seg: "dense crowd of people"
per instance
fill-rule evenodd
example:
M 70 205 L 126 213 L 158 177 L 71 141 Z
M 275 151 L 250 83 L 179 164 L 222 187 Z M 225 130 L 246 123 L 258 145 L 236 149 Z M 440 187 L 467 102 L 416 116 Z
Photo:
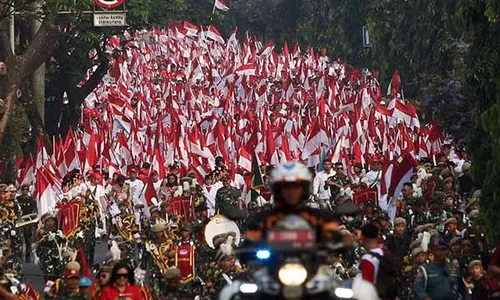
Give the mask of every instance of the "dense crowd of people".
M 63 202 L 81 201 L 78 230 L 65 235 L 61 226 L 68 219 L 55 211 L 42 215 L 39 229 L 36 222 L 28 222 L 20 227 L 15 226 L 37 212 L 37 204 L 29 192 L 29 186 L 0 185 L 0 200 L 2 212 L 3 240 L 1 265 L 4 276 L 13 274 L 22 281 L 22 264 L 34 260 L 42 269 L 47 285 L 44 291 L 46 299 L 117 299 L 118 295 L 126 295 L 131 299 L 174 299 L 215 298 L 224 286 L 245 272 L 245 266 L 235 257 L 233 248 L 240 244 L 240 232 L 218 233 L 209 244 L 204 237 L 206 225 L 210 222 L 207 199 L 214 195 L 218 213 L 235 219 L 242 232 L 241 239 L 245 241 L 246 226 L 239 214 L 253 216 L 260 211 L 271 210 L 275 200 L 269 182 L 273 166 L 263 167 L 263 185 L 257 198 L 245 203 L 245 193 L 249 189 L 233 180 L 223 159 L 217 158 L 218 164 L 201 185 L 189 177 L 178 179 L 176 166 L 172 166 L 168 175 L 161 179 L 154 173 L 150 175 L 166 196 L 156 205 L 150 207 L 148 216 L 143 213 L 141 205 L 137 205 L 132 186 L 141 186 L 148 180 L 132 167 L 127 177 L 120 175 L 110 178 L 105 170 L 93 170 L 84 176 L 75 170 L 65 177 Z M 398 200 L 396 217 L 392 220 L 377 204 L 377 198 L 370 199 L 361 205 L 361 213 L 354 217 L 339 216 L 340 223 L 339 230 L 346 248 L 331 257 L 330 266 L 340 278 L 347 280 L 361 274 L 363 279 L 375 284 L 379 276 L 381 257 L 386 256 L 394 260 L 398 281 L 397 296 L 402 299 L 498 299 L 499 268 L 500 260 L 493 244 L 487 242 L 478 223 L 481 196 L 470 175 L 471 162 L 462 160 L 452 152 L 439 154 L 439 162 L 436 166 L 423 160 L 409 181 L 405 182 Z M 310 196 L 304 205 L 322 210 L 335 209 L 339 204 L 353 201 L 352 197 L 338 191 L 353 186 L 352 182 L 358 181 L 367 186 L 377 186 L 381 182 L 369 179 L 370 172 L 376 172 L 378 162 L 375 158 L 368 170 L 355 166 L 362 178 L 347 175 L 342 164 L 326 159 L 322 162 L 322 171 L 317 171 L 310 185 Z M 109 260 L 93 274 L 89 268 L 93 263 L 95 239 L 106 239 L 110 245 Z M 170 205 L 180 194 L 189 196 L 196 217 L 189 221 L 181 214 L 173 213 Z M 423 168 L 429 175 L 417 186 L 418 174 Z M 100 201 L 105 202 L 109 209 L 105 212 L 100 211 Z M 425 188 L 433 188 L 429 198 L 421 195 L 429 195 Z M 244 179 L 252 174 L 242 173 Z M 420 194 L 415 190 L 424 187 Z
M 480 184 L 474 181 L 471 172 L 472 165 L 462 144 L 442 137 L 437 121 L 421 126 L 415 109 L 399 89 L 399 75 L 395 72 L 387 98 L 383 96 L 376 74 L 366 69 L 360 71 L 340 61 L 331 61 L 324 49 L 319 56 L 312 48 L 303 53 L 297 44 L 291 53 L 286 43 L 279 55 L 271 42 L 265 45 L 247 35 L 241 44 L 234 31 L 226 43 L 214 27 L 200 28 L 186 22 L 163 30 L 143 31 L 110 39 L 107 49 L 111 69 L 94 92 L 85 99 L 78 128 L 55 142 L 49 156 L 41 138 L 35 157 L 22 160 L 17 183 L 0 184 L 0 198 L 3 286 L 0 293 L 5 299 L 15 299 L 15 290 L 25 298 L 68 299 L 215 299 L 223 288 L 249 272 L 245 258 L 235 256 L 234 250 L 263 236 L 254 226 L 263 214 L 273 215 L 280 203 L 295 199 L 294 208 L 333 213 L 341 204 L 354 203 L 361 210 L 356 216 L 337 214 L 334 220 L 313 219 L 325 226 L 324 239 L 333 238 L 332 230 L 339 234 L 343 247 L 326 259 L 327 270 L 342 280 L 357 278 L 373 284 L 383 299 L 499 299 L 500 258 L 496 245 L 486 239 L 478 222 L 481 201 Z M 299 161 L 308 168 L 302 179 L 304 184 L 277 190 L 272 179 L 277 167 L 285 161 Z M 41 267 L 46 285 L 44 291 L 37 291 L 23 278 L 22 265 L 32 261 Z M 107 262 L 94 271 L 96 242 L 107 241 L 109 249 Z

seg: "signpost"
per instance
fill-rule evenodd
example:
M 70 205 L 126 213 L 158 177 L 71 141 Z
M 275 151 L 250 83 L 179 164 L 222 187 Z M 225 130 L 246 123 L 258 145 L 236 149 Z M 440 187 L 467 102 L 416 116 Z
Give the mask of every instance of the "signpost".
M 124 0 L 94 0 L 95 4 L 104 9 L 110 9 L 115 8 L 121 5 L 126 1 Z
M 93 18 L 93 23 L 95 27 L 117 27 L 126 26 L 126 12 L 123 10 L 106 11 L 120 6 L 125 4 L 125 0 L 94 0 L 95 4 L 105 11 L 94 11 Z
M 126 26 L 126 13 L 122 12 L 96 12 L 93 16 L 93 22 L 95 27 L 107 27 Z

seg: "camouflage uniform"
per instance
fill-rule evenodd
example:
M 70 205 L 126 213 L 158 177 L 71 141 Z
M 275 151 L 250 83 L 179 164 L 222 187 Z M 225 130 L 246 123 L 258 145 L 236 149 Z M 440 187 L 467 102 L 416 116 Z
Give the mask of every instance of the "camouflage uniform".
M 37 205 L 36 201 L 30 196 L 25 197 L 21 196 L 17 196 L 17 200 L 21 209 L 21 215 L 24 216 L 32 214 L 36 214 L 38 212 Z M 33 236 L 35 229 L 34 225 L 28 225 L 20 229 L 22 236 L 23 234 L 26 254 L 26 261 L 29 262 L 30 258 L 30 254 L 32 250 L 31 248 L 33 240 Z
M 57 279 L 46 294 L 45 295 L 44 299 L 51 300 L 86 300 L 87 298 L 83 296 L 82 296 L 77 292 L 71 292 L 67 290 L 65 282 L 61 279 Z
M 230 208 L 238 207 L 239 205 L 239 201 L 241 196 L 241 192 L 237 189 L 233 187 L 222 187 L 217 191 L 216 195 L 215 204 L 215 210 L 221 212 L 222 212 Z
M 0 233 L 2 236 L 1 242 L 5 242 L 10 239 L 11 250 L 14 256 L 11 258 L 16 260 L 20 263 L 22 263 L 22 252 L 18 249 L 22 249 L 23 239 L 21 230 L 16 229 L 15 225 L 18 219 L 21 217 L 22 211 L 17 200 L 13 199 L 9 199 L 0 204 L 1 225 L 1 229 Z
M 351 184 L 352 183 L 350 178 L 346 175 L 342 176 L 339 174 L 335 174 L 327 179 L 327 181 L 331 181 L 341 186 L 347 186 Z M 341 189 L 335 186 L 330 186 L 331 200 L 331 201 L 335 201 L 337 196 Z
M 182 284 L 178 289 L 174 290 L 168 290 L 168 289 L 164 292 L 162 294 L 159 298 L 161 300 L 190 300 L 195 298 L 198 294 L 196 291 L 196 289 L 192 289 L 192 285 L 189 283 L 185 284 Z
M 61 237 L 57 234 L 56 230 L 49 231 L 42 227 L 37 234 L 38 240 L 36 250 L 37 255 L 40 261 L 40 267 L 47 281 L 49 279 L 59 278 L 63 275 L 65 268 L 65 262 L 61 259 L 59 251 L 58 246 L 61 248 L 66 241 L 66 239 Z

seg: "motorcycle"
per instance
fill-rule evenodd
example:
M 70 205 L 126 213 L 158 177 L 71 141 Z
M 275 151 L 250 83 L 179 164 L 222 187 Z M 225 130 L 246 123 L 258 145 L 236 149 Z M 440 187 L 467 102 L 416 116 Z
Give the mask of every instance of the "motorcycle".
M 342 243 L 323 245 L 316 241 L 317 233 L 313 226 L 299 215 L 290 215 L 277 222 L 275 226 L 267 231 L 265 246 L 257 249 L 242 249 L 236 252 L 254 258 L 247 262 L 250 270 L 248 278 L 236 280 L 221 292 L 219 299 L 318 299 L 353 299 L 353 291 L 349 288 L 349 281 L 341 281 L 334 271 L 325 262 L 329 253 L 342 249 Z

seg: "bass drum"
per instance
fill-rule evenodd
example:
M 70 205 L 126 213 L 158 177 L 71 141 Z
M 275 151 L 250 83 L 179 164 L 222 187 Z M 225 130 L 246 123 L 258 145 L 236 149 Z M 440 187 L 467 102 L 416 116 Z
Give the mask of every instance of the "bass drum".
M 240 243 L 241 235 L 240 230 L 237 224 L 233 221 L 229 219 L 222 215 L 216 215 L 211 218 L 210 222 L 206 225 L 204 233 L 206 242 L 210 248 L 214 249 L 213 240 L 214 237 L 220 234 L 229 233 L 236 233 L 235 243 L 237 247 Z

